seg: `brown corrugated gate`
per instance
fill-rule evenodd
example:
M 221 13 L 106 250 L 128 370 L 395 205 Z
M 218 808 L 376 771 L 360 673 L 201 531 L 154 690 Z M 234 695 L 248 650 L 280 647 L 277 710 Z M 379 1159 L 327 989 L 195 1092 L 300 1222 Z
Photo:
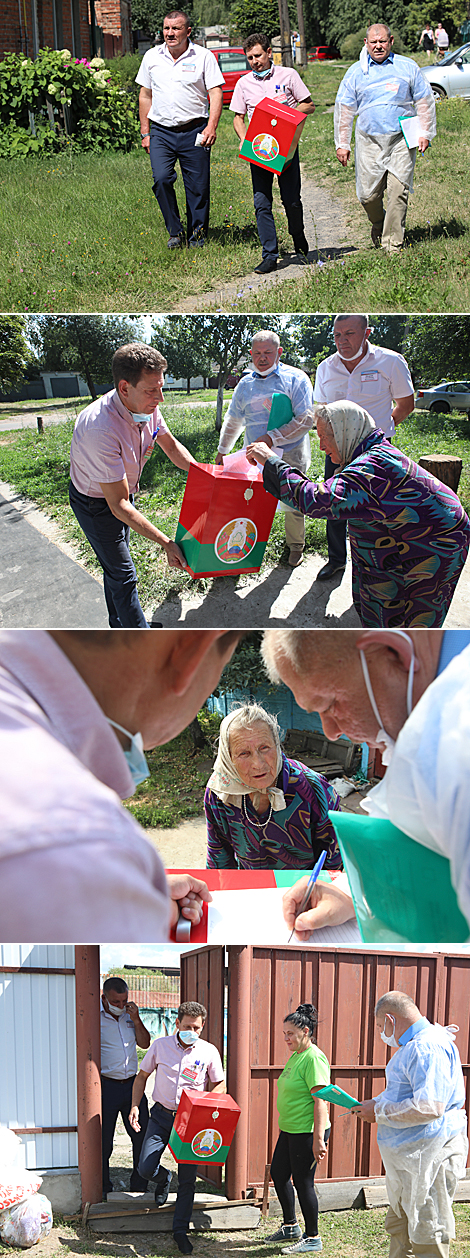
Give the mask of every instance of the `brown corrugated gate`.
M 378 1093 L 383 1086 L 385 1065 L 390 1053 L 375 1032 L 374 1005 L 381 995 L 394 988 L 410 995 L 425 1016 L 444 1025 L 456 1023 L 460 1029 L 456 1039 L 467 1080 L 470 1072 L 470 955 L 408 952 L 394 956 L 387 952 L 306 947 L 266 948 L 251 946 L 218 946 L 197 949 L 181 957 L 181 1000 L 198 999 L 209 1009 L 204 1034 L 224 1055 L 224 1001 L 227 988 L 227 1089 L 241 1107 L 242 1113 L 227 1164 L 226 1193 L 233 1200 L 262 1184 L 266 1162 L 270 1162 L 277 1136 L 276 1081 L 288 1058 L 283 1037 L 283 1018 L 303 1001 L 313 1002 L 319 1013 L 318 1044 L 331 1062 L 332 1080 L 360 1100 Z M 365 1178 L 383 1173 L 374 1127 L 358 1121 L 346 1111 L 331 1106 L 332 1128 L 327 1157 L 316 1174 L 321 1179 Z M 217 1168 L 208 1167 L 208 1177 L 218 1184 Z M 225 950 L 229 960 L 225 971 Z

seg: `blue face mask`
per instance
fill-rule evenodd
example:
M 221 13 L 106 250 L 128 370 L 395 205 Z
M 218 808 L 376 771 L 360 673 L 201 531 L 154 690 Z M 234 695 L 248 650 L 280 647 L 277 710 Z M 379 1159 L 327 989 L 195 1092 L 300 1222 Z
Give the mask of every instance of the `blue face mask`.
M 140 732 L 133 735 L 121 726 L 109 718 L 106 718 L 109 724 L 122 732 L 129 738 L 131 746 L 127 750 L 123 748 L 123 750 L 132 778 L 135 787 L 149 777 L 150 773 L 144 753 L 142 736 Z
M 255 79 L 259 80 L 263 80 L 267 78 L 271 73 L 273 67 L 273 63 L 270 63 L 269 67 L 263 71 L 259 71 L 253 70 L 253 74 Z
M 178 1033 L 180 1040 L 187 1046 L 191 1046 L 196 1043 L 199 1037 L 198 1033 L 194 1031 L 190 1030 L 179 1030 Z
M 146 413 L 137 413 L 129 412 L 131 415 L 133 420 L 138 424 L 145 423 L 149 422 L 153 413 L 154 412 Z

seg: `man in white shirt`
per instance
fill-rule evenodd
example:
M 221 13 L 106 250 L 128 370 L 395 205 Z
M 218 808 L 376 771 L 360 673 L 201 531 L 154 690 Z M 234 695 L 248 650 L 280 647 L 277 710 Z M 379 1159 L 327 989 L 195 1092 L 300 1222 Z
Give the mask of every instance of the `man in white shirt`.
M 145 1094 L 142 1099 L 139 1111 L 140 1132 L 136 1131 L 129 1123 L 129 1112 L 132 1096 L 132 1088 L 138 1069 L 137 1046 L 147 1050 L 150 1045 L 150 1035 L 140 1017 L 137 1005 L 128 999 L 128 986 L 122 978 L 115 976 L 104 980 L 101 1001 L 101 1066 L 103 1195 L 113 1191 L 113 1186 L 110 1176 L 109 1162 L 112 1152 L 116 1122 L 120 1112 L 127 1133 L 131 1139 L 133 1151 L 133 1168 L 130 1178 L 130 1192 L 146 1192 L 148 1182 L 139 1174 L 138 1167 L 141 1150 L 148 1122 L 148 1107 Z
M 146 1135 L 139 1165 L 140 1174 L 146 1178 L 155 1178 L 155 1203 L 162 1206 L 168 1197 L 172 1173 L 160 1165 L 162 1155 L 168 1142 L 183 1088 L 203 1092 L 226 1093 L 226 1088 L 223 1068 L 219 1052 L 215 1046 L 200 1038 L 207 1015 L 205 1007 L 197 1002 L 184 1002 L 179 1006 L 175 1035 L 160 1038 L 154 1041 L 142 1061 L 140 1070 L 133 1087 L 129 1123 L 137 1133 L 140 1129 L 139 1107 L 149 1075 L 156 1071 L 153 1095 L 154 1105 L 151 1111 Z M 187 1235 L 192 1212 L 197 1165 L 183 1162 L 178 1164 L 178 1189 L 173 1222 L 173 1235 L 181 1253 L 191 1253 L 193 1247 Z
M 414 407 L 413 383 L 408 365 L 403 355 L 370 343 L 369 338 L 373 329 L 368 326 L 368 316 L 361 314 L 345 315 L 336 315 L 334 326 L 334 336 L 337 352 L 321 362 L 316 371 L 314 390 L 315 402 L 328 404 L 345 399 L 355 402 L 366 410 L 388 439 L 392 440 L 396 426 L 412 412 Z M 328 521 L 326 527 L 328 546 L 328 563 L 317 573 L 317 580 L 328 580 L 345 569 L 347 524 L 343 521 Z M 333 476 L 338 468 L 327 454 L 325 461 L 325 480 Z
M 180 914 L 196 923 L 201 919 L 202 903 L 211 899 L 206 884 L 190 874 L 165 874 L 159 854 L 121 801 L 129 798 L 149 773 L 143 749 L 162 745 L 186 728 L 217 684 L 238 640 L 237 631 L 236 630 L 80 631 L 2 630 L 0 644 L 0 938 L 5 942 L 121 942 L 167 942 L 170 925 L 176 925 Z
M 69 500 L 75 515 L 96 555 L 104 573 L 104 591 L 111 628 L 147 628 L 148 624 L 138 597 L 136 571 L 129 549 L 130 529 L 160 546 L 165 552 L 169 566 L 185 568 L 186 564 L 180 548 L 139 511 L 134 503 L 143 466 L 157 444 L 177 467 L 187 472 L 194 460 L 185 446 L 174 437 L 165 423 L 159 409 L 163 399 L 164 372 L 168 362 L 156 349 L 144 343 L 134 342 L 119 348 L 113 356 L 112 367 L 115 389 L 93 402 L 80 413 L 75 425 L 71 448 Z
M 185 234 L 174 189 L 176 161 L 180 162 L 186 197 L 188 247 L 200 247 L 206 243 L 209 218 L 210 178 L 210 150 L 216 140 L 216 132 L 222 109 L 224 79 L 213 53 L 192 43 L 189 38 L 191 30 L 185 11 L 175 10 L 165 16 L 163 24 L 163 44 L 148 50 L 144 57 L 135 81 L 140 85 L 139 106 L 142 146 L 149 153 L 154 179 L 153 190 L 160 207 L 169 235 L 168 246 L 171 250 L 185 244 Z

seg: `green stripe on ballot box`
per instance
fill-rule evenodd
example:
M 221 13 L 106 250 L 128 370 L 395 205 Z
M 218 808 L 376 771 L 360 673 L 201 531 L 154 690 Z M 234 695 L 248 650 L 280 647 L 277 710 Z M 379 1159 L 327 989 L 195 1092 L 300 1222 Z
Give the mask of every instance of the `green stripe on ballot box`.
M 202 1152 L 200 1156 L 196 1155 L 190 1142 L 185 1142 L 178 1134 L 173 1126 L 170 1136 L 168 1144 L 177 1162 L 202 1163 L 207 1163 L 212 1162 L 218 1165 L 223 1165 L 227 1158 L 230 1146 L 222 1146 L 212 1155 L 207 1151 Z
M 248 160 L 253 160 L 258 165 L 262 165 L 270 170 L 274 170 L 281 174 L 286 165 L 286 158 L 278 151 L 276 156 L 270 157 L 263 157 L 261 164 L 259 155 L 255 151 L 251 142 L 245 139 L 240 150 L 241 155 Z
M 314 1097 L 320 1097 L 326 1101 L 333 1103 L 350 1110 L 359 1105 L 358 1099 L 353 1097 L 342 1089 L 335 1085 L 329 1085 L 316 1090 Z
M 408 942 L 417 943 L 447 943 L 468 941 L 470 933 L 469 925 L 460 910 L 450 875 L 450 863 L 445 857 L 417 842 L 386 820 L 330 811 L 328 815 L 335 830 L 349 881 L 358 923 L 363 940 L 368 943 Z

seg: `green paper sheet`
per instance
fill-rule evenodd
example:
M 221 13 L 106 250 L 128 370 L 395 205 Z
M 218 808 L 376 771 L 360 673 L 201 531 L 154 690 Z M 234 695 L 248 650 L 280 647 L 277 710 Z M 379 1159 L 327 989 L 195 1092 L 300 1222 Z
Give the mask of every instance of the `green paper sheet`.
M 464 942 L 469 939 L 470 928 L 459 907 L 450 876 L 450 863 L 446 858 L 412 839 L 387 820 L 345 813 L 328 812 L 335 829 L 350 885 L 359 928 L 366 943 L 401 942 L 426 943 L 445 943 Z
M 271 431 L 272 429 L 279 428 L 288 423 L 293 417 L 293 410 L 291 401 L 289 397 L 286 393 L 278 393 L 273 393 L 267 431 Z
M 320 1097 L 325 1100 L 350 1110 L 359 1105 L 360 1103 L 357 1098 L 354 1098 L 336 1085 L 329 1085 L 317 1090 L 314 1095 L 314 1099 Z

